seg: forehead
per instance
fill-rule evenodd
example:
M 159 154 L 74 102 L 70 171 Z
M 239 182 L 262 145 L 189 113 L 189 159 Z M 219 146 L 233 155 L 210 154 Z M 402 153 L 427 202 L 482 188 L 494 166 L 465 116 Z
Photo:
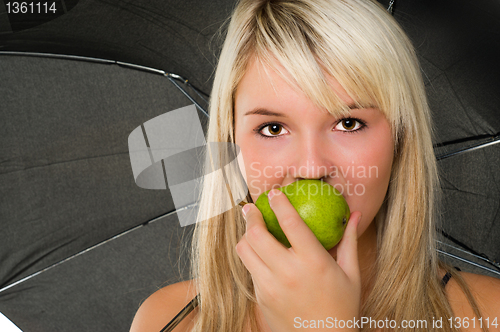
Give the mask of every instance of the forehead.
M 303 90 L 299 87 L 299 83 L 286 70 L 278 61 L 274 60 L 269 64 L 262 61 L 255 57 L 252 57 L 247 65 L 246 70 L 236 89 L 234 96 L 235 100 L 234 104 L 237 112 L 247 112 L 249 107 L 256 106 L 261 106 L 266 103 L 276 107 L 298 103 L 307 99 L 325 112 L 327 108 L 305 94 Z M 336 95 L 342 105 L 340 108 L 345 108 L 346 105 L 350 106 L 355 104 L 355 100 L 351 98 L 344 88 L 331 76 L 325 74 L 324 77 L 330 93 Z M 338 110 L 339 106 L 334 108 Z

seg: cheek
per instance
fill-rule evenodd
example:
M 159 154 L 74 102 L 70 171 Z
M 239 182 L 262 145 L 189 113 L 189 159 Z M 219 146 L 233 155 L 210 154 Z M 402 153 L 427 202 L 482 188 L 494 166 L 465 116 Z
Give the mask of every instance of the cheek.
M 363 162 L 361 164 L 361 172 L 358 173 L 358 179 L 355 179 L 364 185 L 371 191 L 385 194 L 390 177 L 393 160 L 393 149 L 388 147 L 392 147 L 390 142 L 381 142 L 374 144 L 374 148 L 367 151 L 364 156 Z
M 361 211 L 363 215 L 362 223 L 360 226 L 360 234 L 365 230 L 375 217 L 380 209 L 385 198 L 390 180 L 393 160 L 393 150 L 392 139 L 390 135 L 385 135 L 373 140 L 369 149 L 364 149 L 362 154 L 359 154 L 355 169 L 354 178 L 352 175 L 347 179 L 351 184 L 352 195 L 348 196 L 347 201 L 352 211 Z
M 282 182 L 286 170 L 281 161 L 283 156 L 275 156 L 271 159 L 268 153 L 262 153 L 263 150 L 254 145 L 249 145 L 247 146 L 240 146 L 244 167 L 248 189 L 252 197 L 255 201 L 261 193 L 274 187 L 279 187 Z

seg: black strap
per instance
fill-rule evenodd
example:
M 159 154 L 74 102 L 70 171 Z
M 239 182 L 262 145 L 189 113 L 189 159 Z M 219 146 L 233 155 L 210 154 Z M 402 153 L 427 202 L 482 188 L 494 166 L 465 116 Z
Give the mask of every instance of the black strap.
M 168 323 L 167 324 L 160 332 L 171 332 L 188 314 L 197 307 L 200 294 L 198 294 Z
M 450 272 L 448 271 L 445 275 L 441 281 L 442 283 L 443 288 L 445 287 L 448 282 L 451 278 L 452 276 Z M 461 271 L 461 269 L 457 267 L 453 267 L 458 271 Z

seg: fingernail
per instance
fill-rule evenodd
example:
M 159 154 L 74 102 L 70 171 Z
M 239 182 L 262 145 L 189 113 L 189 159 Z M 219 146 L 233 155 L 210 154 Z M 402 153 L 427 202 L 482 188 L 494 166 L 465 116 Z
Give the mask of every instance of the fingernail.
M 278 195 L 278 190 L 274 189 L 272 190 L 268 193 L 268 199 L 271 200 L 273 196 L 274 197 L 277 193 Z
M 250 205 L 249 204 L 245 204 L 245 206 L 243 206 L 242 211 L 244 216 L 246 216 L 246 215 L 250 208 Z
M 361 214 L 358 218 L 357 223 L 358 226 L 361 220 L 362 216 Z

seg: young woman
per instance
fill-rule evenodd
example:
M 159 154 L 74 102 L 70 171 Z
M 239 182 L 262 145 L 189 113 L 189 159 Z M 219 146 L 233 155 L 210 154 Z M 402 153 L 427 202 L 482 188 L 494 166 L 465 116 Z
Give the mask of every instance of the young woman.
M 248 186 L 248 202 L 255 202 L 260 193 L 303 179 L 320 179 L 340 189 L 352 212 L 343 240 L 329 252 L 323 248 L 282 193 L 270 191 L 270 204 L 293 247 L 285 248 L 267 230 L 259 210 L 252 204 L 237 206 L 211 219 L 227 197 L 226 180 L 235 188 L 240 169 L 228 169 L 224 178 L 205 179 L 198 223 L 195 227 L 192 251 L 192 280 L 171 285 L 155 293 L 143 303 L 134 320 L 131 331 L 160 331 L 192 298 L 196 306 L 173 331 L 275 332 L 311 328 L 317 331 L 357 330 L 432 331 L 497 331 L 500 312 L 500 280 L 459 272 L 439 262 L 435 248 L 435 230 L 439 183 L 432 145 L 432 127 L 422 79 L 412 45 L 396 22 L 377 2 L 364 0 L 241 0 L 233 13 L 215 77 L 210 104 L 210 120 L 207 142 L 234 142 L 241 150 L 240 168 Z

